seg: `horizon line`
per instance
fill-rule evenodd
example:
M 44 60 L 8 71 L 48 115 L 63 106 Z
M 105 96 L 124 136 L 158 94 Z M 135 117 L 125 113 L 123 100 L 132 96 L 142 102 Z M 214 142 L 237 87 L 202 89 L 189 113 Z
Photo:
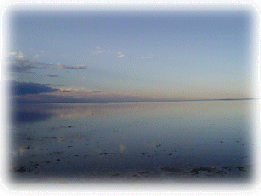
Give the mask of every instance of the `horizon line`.
M 17 104 L 24 103 L 57 103 L 136 103 L 141 102 L 145 103 L 154 102 L 156 103 L 161 102 L 185 102 L 202 101 L 233 101 L 248 100 L 252 100 L 261 99 L 259 98 L 224 98 L 222 99 L 199 99 L 181 100 L 156 100 L 148 101 L 150 100 L 142 101 L 143 100 L 137 101 L 100 101 L 94 102 L 96 101 L 90 102 L 85 101 L 73 102 L 69 102 L 71 101 L 65 102 L 67 101 L 61 102 L 38 102 L 40 101 L 32 102 L 18 102 L 20 101 L 13 102 Z

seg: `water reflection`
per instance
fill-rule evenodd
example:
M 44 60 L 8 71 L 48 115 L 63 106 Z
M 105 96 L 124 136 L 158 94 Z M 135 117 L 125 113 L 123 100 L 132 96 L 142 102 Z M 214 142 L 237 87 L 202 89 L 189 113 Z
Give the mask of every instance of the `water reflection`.
M 140 115 L 145 114 L 156 119 L 174 116 L 181 118 L 188 118 L 192 116 L 197 119 L 202 119 L 207 117 L 212 119 L 217 117 L 226 116 L 230 119 L 230 117 L 234 117 L 236 115 L 240 117 L 244 117 L 244 115 L 248 114 L 251 110 L 250 106 L 247 101 L 234 101 L 224 102 L 226 101 L 207 102 L 201 101 L 203 102 L 181 102 L 159 103 L 120 103 L 98 104 L 67 103 L 55 104 L 19 104 L 14 108 L 13 113 L 16 117 L 17 121 L 22 122 L 29 122 L 42 120 L 46 120 L 52 116 L 56 116 L 62 119 L 68 119 L 83 118 L 94 115 L 95 116 L 113 113 L 123 114 L 124 116 L 131 117 L 137 113 Z M 156 113 L 152 113 L 156 110 Z
M 30 112 L 24 111 L 14 112 L 12 119 L 13 117 L 13 122 L 16 124 L 30 123 L 31 122 L 44 121 L 50 118 L 51 118 L 52 114 L 51 113 L 37 112 Z
M 124 153 L 124 152 L 126 148 L 122 143 L 120 146 L 120 153 Z
M 13 126 L 12 167 L 16 174 L 21 174 L 17 171 L 24 171 L 22 176 L 31 176 L 29 171 L 55 177 L 56 174 L 68 176 L 72 175 L 95 176 L 109 174 L 114 175 L 122 175 L 131 169 L 139 170 L 141 176 L 149 174 L 159 176 L 161 172 L 174 173 L 178 171 L 184 175 L 189 175 L 184 171 L 188 171 L 190 176 L 202 172 L 214 174 L 220 171 L 219 176 L 224 172 L 235 177 L 242 176 L 237 167 L 244 168 L 252 164 L 251 149 L 252 145 L 251 132 L 252 125 L 251 120 L 251 101 L 235 101 L 221 102 L 187 102 L 165 103 L 142 103 L 98 104 L 20 104 L 16 109 L 17 115 L 22 114 L 21 120 L 16 122 L 23 122 L 24 126 Z M 121 173 L 115 173 L 116 169 Z
M 43 103 L 35 104 L 21 103 L 16 105 L 12 111 L 13 117 L 15 123 L 25 123 L 48 120 L 50 118 L 56 116 L 61 119 L 68 120 L 78 118 L 85 118 L 89 116 L 95 116 L 113 113 L 117 112 L 125 115 L 128 114 L 132 114 L 139 111 L 139 114 L 143 114 L 149 111 L 151 112 L 160 108 L 168 110 L 169 108 L 164 104 L 135 103 L 124 103 L 96 104 L 69 103 L 49 104 Z
M 26 146 L 19 146 L 17 150 L 13 151 L 12 154 L 14 156 L 23 156 L 26 151 Z

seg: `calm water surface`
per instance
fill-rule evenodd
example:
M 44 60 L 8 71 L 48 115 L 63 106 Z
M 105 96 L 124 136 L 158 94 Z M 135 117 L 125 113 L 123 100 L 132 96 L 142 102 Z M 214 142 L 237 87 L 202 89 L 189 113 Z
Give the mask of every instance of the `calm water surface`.
M 74 103 L 46 104 L 17 104 L 13 110 L 14 118 L 11 129 L 10 155 L 11 153 L 10 166 L 11 175 L 14 180 L 21 181 L 25 178 L 32 179 L 36 178 L 40 179 L 61 177 L 88 178 L 114 178 L 121 177 L 126 179 L 139 178 L 184 178 L 205 177 L 245 179 L 249 178 L 253 162 L 253 158 L 251 154 L 253 121 L 252 117 L 253 109 L 253 101 L 196 101 L 194 102 L 137 103 L 108 103 L 104 104 Z

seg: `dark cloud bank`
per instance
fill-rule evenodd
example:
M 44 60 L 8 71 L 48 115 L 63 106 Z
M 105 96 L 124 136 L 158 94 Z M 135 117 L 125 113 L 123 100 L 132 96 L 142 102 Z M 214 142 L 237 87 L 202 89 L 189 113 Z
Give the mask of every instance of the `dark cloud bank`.
M 187 100 L 183 98 L 176 99 L 172 98 L 167 99 L 153 98 L 147 98 L 134 96 L 130 96 L 110 95 L 111 96 L 98 95 L 91 97 L 76 98 L 68 96 L 61 96 L 46 94 L 45 93 L 58 91 L 60 89 L 53 88 L 46 84 L 41 84 L 30 82 L 25 82 L 11 81 L 11 92 L 12 98 L 12 102 L 17 103 L 97 103 L 120 102 L 162 102 L 162 101 L 166 102 L 179 101 L 191 101 L 191 100 Z M 212 99 L 215 100 L 223 100 L 227 101 L 232 100 L 239 100 L 237 99 Z M 194 101 L 203 101 L 201 100 L 192 100 Z M 69 92 L 68 90 L 63 92 Z
M 27 83 L 28 82 L 22 82 L 12 81 L 11 84 L 11 95 L 15 95 L 13 96 L 19 95 L 36 94 L 48 92 L 52 92 L 57 91 L 59 90 L 54 88 L 48 86 L 48 85 L 43 84 L 39 84 L 31 82 Z

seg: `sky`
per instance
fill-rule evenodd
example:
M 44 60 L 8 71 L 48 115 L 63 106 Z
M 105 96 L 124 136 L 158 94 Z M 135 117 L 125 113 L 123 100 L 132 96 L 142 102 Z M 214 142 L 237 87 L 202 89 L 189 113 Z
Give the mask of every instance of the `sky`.
M 252 15 L 248 10 L 179 10 L 169 11 L 160 10 L 118 11 L 81 10 L 77 11 L 53 10 L 17 10 L 10 12 L 8 21 L 9 39 L 7 59 L 8 79 L 12 84 L 10 95 L 12 99 L 22 102 L 95 102 L 152 101 L 197 100 L 206 99 L 230 99 L 253 98 L 253 64 L 252 55 L 254 50 L 251 36 L 253 28 Z

